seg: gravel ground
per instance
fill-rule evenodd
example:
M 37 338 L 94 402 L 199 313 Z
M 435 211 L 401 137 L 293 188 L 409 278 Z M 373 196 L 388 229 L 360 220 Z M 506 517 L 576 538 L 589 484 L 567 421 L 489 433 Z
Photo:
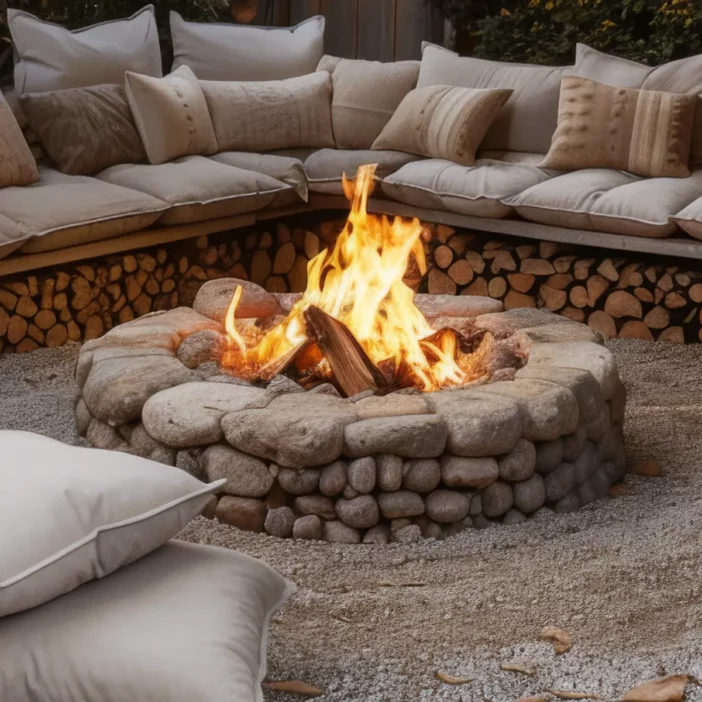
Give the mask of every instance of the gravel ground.
M 269 650 L 270 679 L 299 679 L 325 690 L 321 700 L 352 702 L 401 702 L 437 700 L 455 702 L 510 702 L 555 688 L 596 694 L 613 701 L 636 684 L 664 674 L 685 673 L 702 678 L 702 425 L 702 345 L 688 347 L 623 340 L 610 343 L 629 391 L 626 433 L 629 461 L 655 457 L 664 470 L 663 478 L 627 478 L 624 496 L 602 500 L 572 515 L 545 514 L 519 526 L 465 532 L 447 541 L 360 547 L 278 540 L 264 535 L 250 535 L 198 518 L 179 536 L 185 540 L 234 548 L 266 561 L 298 584 L 298 592 L 273 621 Z M 0 427 L 37 431 L 67 442 L 74 442 L 72 369 L 78 347 L 0 357 Z M 555 656 L 550 645 L 537 639 L 544 625 L 560 626 L 572 633 L 574 644 L 569 654 Z M 436 671 L 474 679 L 469 684 L 447 685 L 435 678 Z M 536 671 L 533 676 L 500 670 L 500 664 L 518 663 Z M 686 700 L 702 701 L 702 688 L 689 683 Z M 268 692 L 267 701 L 290 700 L 294 696 Z

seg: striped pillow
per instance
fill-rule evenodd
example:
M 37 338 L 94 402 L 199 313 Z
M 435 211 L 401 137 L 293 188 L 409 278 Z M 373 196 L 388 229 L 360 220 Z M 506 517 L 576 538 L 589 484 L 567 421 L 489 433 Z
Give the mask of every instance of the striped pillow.
M 608 86 L 581 77 L 569 76 L 562 79 L 558 123 L 549 152 L 542 163 L 542 167 L 568 171 L 590 168 L 610 168 L 650 177 L 688 177 L 690 173 L 688 165 L 697 99 L 697 95 L 633 89 Z
M 372 146 L 372 150 L 395 150 L 438 159 L 443 159 L 467 166 L 474 165 L 475 154 L 483 138 L 502 107 L 512 93 L 512 89 L 474 89 L 435 85 L 413 90 L 407 94 L 390 120 Z

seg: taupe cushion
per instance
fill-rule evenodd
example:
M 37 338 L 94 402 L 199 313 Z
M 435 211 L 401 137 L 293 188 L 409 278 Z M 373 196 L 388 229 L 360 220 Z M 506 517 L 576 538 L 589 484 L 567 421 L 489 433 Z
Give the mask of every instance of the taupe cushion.
M 490 90 L 460 88 L 444 86 L 432 86 L 413 90 L 405 97 L 395 113 L 372 146 L 374 150 L 396 150 L 428 157 L 448 160 L 465 165 L 473 165 L 475 154 L 483 138 L 502 106 L 511 94 L 511 90 L 494 89 Z
M 7 257 L 19 248 L 20 248 L 25 239 L 25 237 L 19 224 L 4 216 L 0 215 L 0 260 Z
M 695 171 L 687 178 L 640 178 L 624 172 L 606 169 L 587 169 L 559 176 L 530 188 L 519 194 L 504 200 L 505 204 L 514 207 L 518 214 L 533 221 L 551 225 L 646 237 L 665 237 L 674 232 L 677 226 L 670 219 L 702 192 L 702 169 Z
M 556 128 L 562 68 L 490 61 L 468 57 L 460 57 L 444 48 L 425 43 L 417 87 L 432 85 L 451 85 L 470 88 L 492 88 L 511 89 L 513 93 L 496 118 L 482 143 L 483 149 L 546 153 L 550 146 L 552 136 Z
M 419 61 L 400 61 L 392 63 L 358 60 L 352 60 L 324 55 L 317 69 L 331 73 L 333 85 L 332 118 L 336 147 L 340 149 L 369 149 L 380 134 L 406 95 L 416 87 L 419 70 Z
M 125 74 L 126 93 L 136 125 L 142 140 L 150 164 L 160 164 L 183 156 L 201 154 L 207 155 L 218 152 L 218 146 L 208 108 L 198 80 L 186 65 L 162 79 L 153 78 L 129 72 Z
M 406 164 L 418 160 L 416 155 L 393 151 L 375 151 L 322 149 L 310 155 L 305 161 L 304 165 L 308 179 L 310 191 L 329 194 L 343 195 L 342 178 L 344 174 L 350 179 L 355 179 L 357 170 L 360 166 L 368 164 L 377 164 L 376 178 L 383 178 L 393 173 Z
M 186 22 L 177 12 L 170 12 L 170 24 L 174 50 L 173 70 L 185 65 L 189 66 L 200 79 L 222 81 L 260 81 L 281 80 L 314 72 L 322 56 L 325 21 L 323 16 L 313 17 L 292 28 L 279 28 L 252 27 L 229 24 L 203 23 Z
M 35 607 L 70 591 L 90 580 L 103 577 L 149 553 L 170 539 L 203 509 L 210 497 L 225 481 L 207 485 L 179 469 L 123 453 L 75 447 L 29 432 L 0 431 L 0 450 L 4 458 L 1 469 L 3 489 L 0 493 L 0 617 Z M 9 691 L 0 684 L 4 696 Z M 3 655 L 3 670 L 7 662 Z
M 508 215 L 512 208 L 502 203 L 502 199 L 542 182 L 554 174 L 533 164 L 534 158 L 528 154 L 513 154 L 524 157 L 523 162 L 512 162 L 483 158 L 479 158 L 473 166 L 462 166 L 443 160 L 426 160 L 414 162 L 404 166 L 383 180 L 382 189 L 389 198 L 422 208 L 444 210 L 461 214 L 494 218 L 501 218 Z M 536 155 L 537 164 L 541 157 Z
M 696 239 L 702 240 L 702 196 L 694 200 L 683 209 L 671 218 L 680 228 Z
M 40 180 L 29 186 L 0 189 L 0 214 L 20 224 L 25 242 L 22 249 L 25 253 L 36 253 L 111 238 L 143 229 L 154 223 L 168 206 L 165 202 L 133 190 L 112 186 L 89 177 L 66 175 L 46 167 L 39 167 Z
M 151 195 L 168 203 L 171 207 L 160 219 L 161 224 L 179 224 L 231 216 L 256 211 L 272 203 L 278 195 L 292 189 L 289 185 L 262 174 L 229 166 L 201 156 L 190 156 L 162 165 L 119 165 L 106 170 L 96 176 L 100 180 Z
M 26 12 L 14 9 L 8 9 L 8 22 L 16 53 L 15 70 L 15 87 L 20 94 L 104 84 L 121 84 L 126 70 L 159 77 L 163 74 L 157 26 L 153 6 L 149 5 L 128 18 L 94 25 L 73 31 L 69 31 L 51 22 L 45 22 Z
M 92 175 L 110 166 L 122 163 L 138 163 L 146 160 L 146 154 L 134 122 L 124 89 L 121 85 L 103 85 L 24 95 L 21 102 L 32 130 L 37 134 L 45 152 L 60 171 L 74 175 Z
M 261 683 L 265 676 L 267 630 L 270 617 L 295 588 L 265 564 L 234 551 L 173 541 L 156 551 L 100 581 L 90 583 L 39 608 L 0 619 L 0 689 L 6 702 L 245 702 L 263 702 Z M 136 492 L 141 481 L 134 479 Z
M 38 179 L 37 165 L 20 127 L 10 106 L 1 93 L 0 95 L 0 188 L 14 185 L 19 186 L 31 184 Z
M 201 83 L 214 127 L 219 151 L 267 151 L 276 149 L 310 147 L 315 148 L 334 147 L 331 114 L 331 79 L 327 72 L 321 71 L 312 74 L 281 81 L 253 82 L 203 81 Z
M 625 170 L 638 175 L 653 177 L 686 177 L 689 173 L 688 165 L 694 117 L 698 99 L 695 95 L 613 87 L 575 76 L 563 77 L 559 110 L 559 123 L 549 152 L 543 162 L 544 167 L 567 171 L 588 168 L 609 168 Z

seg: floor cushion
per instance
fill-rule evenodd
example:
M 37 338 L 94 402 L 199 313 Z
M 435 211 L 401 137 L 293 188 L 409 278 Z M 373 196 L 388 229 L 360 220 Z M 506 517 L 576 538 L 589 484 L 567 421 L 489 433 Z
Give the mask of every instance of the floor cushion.
M 415 155 L 394 151 L 348 150 L 321 149 L 312 154 L 306 159 L 304 164 L 309 184 L 309 189 L 314 192 L 338 195 L 343 195 L 342 178 L 344 172 L 348 178 L 354 179 L 359 166 L 369 164 L 378 164 L 377 175 L 381 179 L 390 175 L 406 164 L 421 159 Z
M 160 219 L 160 224 L 180 224 L 232 216 L 256 211 L 270 205 L 281 193 L 291 190 L 291 186 L 262 174 L 226 165 L 202 156 L 190 156 L 159 165 L 135 164 L 118 165 L 101 172 L 95 177 L 103 181 L 142 192 L 166 201 L 171 207 Z
M 179 469 L 123 453 L 70 446 L 40 435 L 18 431 L 0 431 L 0 451 L 3 456 L 0 472 L 3 488 L 0 492 L 0 617 L 40 605 L 72 590 L 90 580 L 103 577 L 149 553 L 169 540 L 202 510 L 211 496 L 224 482 L 205 484 Z M 8 690 L 0 685 L 4 697 Z
M 624 172 L 607 169 L 588 169 L 558 176 L 503 201 L 514 208 L 519 215 L 536 222 L 558 226 L 583 229 L 635 236 L 660 238 L 675 233 L 676 225 L 670 219 L 702 191 L 702 170 L 693 171 L 689 178 L 640 178 Z
M 382 189 L 386 196 L 394 200 L 422 208 L 444 210 L 460 214 L 493 218 L 503 218 L 513 211 L 511 207 L 502 203 L 502 199 L 549 179 L 554 173 L 536 166 L 542 158 L 540 154 L 514 154 L 515 160 L 511 162 L 487 158 L 479 158 L 474 166 L 462 166 L 448 161 L 432 159 L 409 163 L 383 180 Z
M 33 184 L 23 187 L 11 187 L 0 189 L 0 214 L 20 224 L 23 240 L 22 252 L 38 253 L 115 237 L 143 229 L 154 223 L 168 206 L 162 201 L 150 196 L 124 188 L 113 186 L 90 177 L 66 175 L 47 167 L 39 167 L 40 180 Z
M 226 549 L 172 541 L 142 559 L 101 580 L 89 583 L 39 608 L 0 619 L 0 689 L 4 700 L 15 702 L 247 702 L 262 702 L 261 682 L 266 672 L 267 629 L 270 618 L 293 590 L 293 586 L 264 563 Z

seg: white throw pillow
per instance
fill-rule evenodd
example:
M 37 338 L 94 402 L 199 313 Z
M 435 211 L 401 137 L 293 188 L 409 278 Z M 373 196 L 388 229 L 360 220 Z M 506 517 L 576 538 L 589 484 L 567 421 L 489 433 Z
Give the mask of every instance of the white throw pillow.
M 280 80 L 300 76 L 314 72 L 323 54 L 325 19 L 321 16 L 313 17 L 292 28 L 264 27 L 255 27 L 227 24 L 186 22 L 176 11 L 169 14 L 174 53 L 173 71 L 183 65 L 188 65 L 200 80 L 238 81 L 261 81 Z
M 26 432 L 4 431 L 0 433 L 0 576 L 0 617 L 34 607 L 70 591 L 90 580 L 103 577 L 136 560 L 165 543 L 201 512 L 210 497 L 225 481 L 206 485 L 179 469 L 123 453 L 70 446 L 42 436 Z
M 45 22 L 26 12 L 14 9 L 8 9 L 8 22 L 15 49 L 15 88 L 19 94 L 85 87 L 103 84 L 122 84 L 126 70 L 157 77 L 162 77 L 162 65 L 158 33 L 153 5 L 149 5 L 128 18 L 102 23 L 71 31 L 53 23 Z
M 266 635 L 270 617 L 295 588 L 266 564 L 234 551 L 173 541 L 133 564 L 100 581 L 92 582 L 39 608 L 0 619 L 0 695 L 4 702 L 235 702 L 263 702 L 261 684 L 266 672 Z

